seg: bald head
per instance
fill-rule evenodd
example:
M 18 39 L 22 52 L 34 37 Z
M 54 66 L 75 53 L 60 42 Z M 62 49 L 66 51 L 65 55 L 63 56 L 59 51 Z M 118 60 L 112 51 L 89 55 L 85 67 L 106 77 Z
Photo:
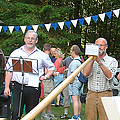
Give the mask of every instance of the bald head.
M 107 44 L 107 40 L 104 38 L 98 38 L 95 42 L 96 44 L 96 41 L 101 41 L 99 40 L 104 41 L 105 41 L 106 46 Z

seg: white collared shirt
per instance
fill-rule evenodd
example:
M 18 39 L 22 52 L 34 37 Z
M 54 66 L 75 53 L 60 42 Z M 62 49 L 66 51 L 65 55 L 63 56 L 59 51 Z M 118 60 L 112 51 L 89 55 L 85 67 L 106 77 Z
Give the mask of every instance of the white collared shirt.
M 12 58 L 13 60 L 15 56 L 16 59 L 16 57 L 20 58 L 20 55 L 23 59 L 25 58 L 30 59 L 32 62 L 32 69 L 37 70 L 37 64 L 36 64 L 38 60 L 38 72 L 40 77 L 44 72 L 43 68 L 45 68 L 43 67 L 47 68 L 48 72 L 50 70 L 55 70 L 54 64 L 51 62 L 51 60 L 48 55 L 40 50 L 39 50 L 36 46 L 34 51 L 33 51 L 28 55 L 26 51 L 24 49 L 25 45 L 24 45 L 22 46 L 21 47 L 17 49 L 12 52 L 8 61 L 6 65 L 6 69 L 10 69 L 8 70 L 13 71 L 13 67 L 10 68 L 11 65 L 12 67 Z M 13 77 L 12 79 L 17 82 L 21 84 L 22 84 L 22 79 L 23 79 L 22 72 L 13 72 Z M 24 82 L 23 84 L 28 84 L 29 78 L 29 73 L 24 73 Z

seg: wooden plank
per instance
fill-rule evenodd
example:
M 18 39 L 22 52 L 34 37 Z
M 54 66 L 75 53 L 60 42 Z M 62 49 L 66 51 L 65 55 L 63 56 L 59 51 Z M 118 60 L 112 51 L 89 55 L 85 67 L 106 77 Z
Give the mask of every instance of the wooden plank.
M 54 99 L 57 95 L 61 93 L 65 87 L 69 85 L 69 84 L 78 74 L 93 58 L 94 60 L 94 57 L 92 56 L 90 57 L 83 63 L 69 76 L 59 85 L 45 98 L 34 108 L 20 120 L 32 120 L 36 118 L 42 111 L 42 110 L 48 106 Z
M 112 99 L 112 97 L 101 97 L 103 105 L 105 109 L 108 119 L 109 120 L 120 120 L 120 117 L 118 112 Z

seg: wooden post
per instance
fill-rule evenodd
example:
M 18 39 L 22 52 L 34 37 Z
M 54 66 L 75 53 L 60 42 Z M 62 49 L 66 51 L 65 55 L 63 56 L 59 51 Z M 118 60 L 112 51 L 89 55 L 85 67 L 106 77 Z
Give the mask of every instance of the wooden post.
M 92 56 L 90 57 L 81 65 L 69 76 L 59 85 L 45 98 L 34 108 L 20 120 L 32 120 L 36 118 L 42 111 L 42 110 L 48 106 L 55 98 L 55 97 L 63 91 L 65 87 L 67 87 L 70 83 L 78 74 L 94 57 Z

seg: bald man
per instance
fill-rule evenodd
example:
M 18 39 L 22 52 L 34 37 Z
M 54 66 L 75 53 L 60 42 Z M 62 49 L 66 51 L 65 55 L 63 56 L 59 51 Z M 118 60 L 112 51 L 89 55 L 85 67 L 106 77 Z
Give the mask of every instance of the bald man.
M 88 91 L 86 101 L 86 105 L 85 114 L 86 120 L 98 120 L 99 117 L 100 119 L 101 120 L 108 120 L 107 116 L 104 109 L 101 99 L 101 97 L 111 97 L 112 95 L 112 90 L 113 86 L 112 85 L 113 77 L 115 76 L 118 65 L 118 63 L 116 59 L 109 56 L 108 55 L 106 52 L 106 51 L 108 48 L 107 40 L 104 38 L 98 38 L 95 42 L 95 44 L 99 45 L 99 55 L 98 57 L 94 57 L 96 58 L 90 62 L 86 66 L 83 71 L 83 75 L 87 77 L 88 77 Z

